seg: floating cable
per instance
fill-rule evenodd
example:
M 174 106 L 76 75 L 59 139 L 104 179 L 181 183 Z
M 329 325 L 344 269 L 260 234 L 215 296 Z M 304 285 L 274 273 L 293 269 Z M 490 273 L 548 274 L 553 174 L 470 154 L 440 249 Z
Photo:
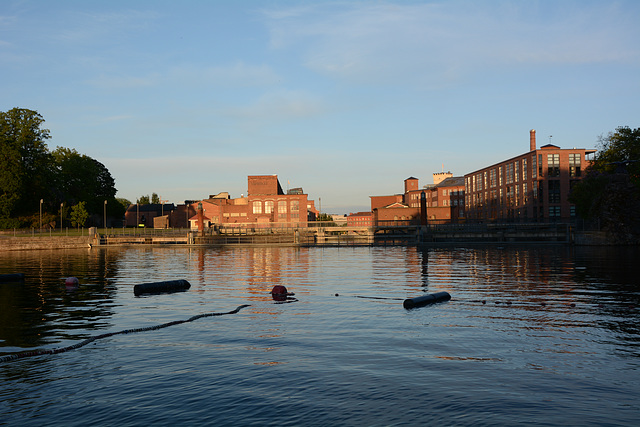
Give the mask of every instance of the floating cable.
M 194 321 L 201 318 L 208 317 L 235 314 L 244 308 L 250 306 L 249 304 L 244 304 L 229 312 L 215 313 L 206 313 L 193 316 L 190 319 L 173 321 L 158 325 L 146 327 L 130 329 L 114 332 L 107 333 L 88 338 L 76 344 L 70 346 L 52 349 L 42 349 L 12 354 L 0 357 L 0 363 L 31 357 L 48 354 L 56 354 L 65 352 L 82 347 L 94 341 L 116 335 L 142 332 L 161 329 L 167 327 Z

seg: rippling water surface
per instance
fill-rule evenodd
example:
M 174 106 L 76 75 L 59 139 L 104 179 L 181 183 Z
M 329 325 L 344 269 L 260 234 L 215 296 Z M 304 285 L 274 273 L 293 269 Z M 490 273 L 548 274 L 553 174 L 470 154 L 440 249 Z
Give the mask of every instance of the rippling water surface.
M 638 250 L 534 246 L 419 249 L 403 247 L 343 248 L 241 248 L 225 249 L 137 248 L 46 252 L 0 252 L 0 273 L 25 272 L 26 283 L 0 283 L 0 356 L 31 350 L 61 348 L 107 332 L 158 325 L 204 313 L 230 311 L 242 304 L 251 304 L 236 314 L 205 318 L 157 330 L 108 337 L 64 353 L 31 357 L 0 363 L 0 425 L 457 425 L 635 425 L 640 418 L 640 296 Z M 133 284 L 185 278 L 192 286 L 188 292 L 134 297 Z M 405 311 L 402 299 L 440 291 L 450 292 L 452 301 Z M 268 293 L 275 284 L 285 285 L 296 297 L 287 303 L 275 302 Z M 67 292 L 63 281 L 68 275 L 80 278 L 80 289 Z

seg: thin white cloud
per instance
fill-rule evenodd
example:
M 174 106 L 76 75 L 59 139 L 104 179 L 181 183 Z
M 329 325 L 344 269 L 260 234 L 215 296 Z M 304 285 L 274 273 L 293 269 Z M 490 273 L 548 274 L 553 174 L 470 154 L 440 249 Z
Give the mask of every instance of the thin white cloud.
M 153 12 L 137 10 L 125 10 L 120 12 L 95 12 L 71 11 L 61 16 L 62 24 L 59 30 L 55 32 L 51 35 L 51 39 L 56 42 L 72 43 L 79 44 L 92 44 L 115 38 L 121 38 L 127 36 L 131 36 L 131 31 L 137 31 L 145 29 L 159 16 Z
M 305 92 L 299 91 L 292 91 L 280 90 L 282 91 L 269 92 L 261 96 L 252 104 L 245 106 L 225 109 L 219 113 L 234 118 L 255 121 L 285 120 L 311 117 L 322 113 L 324 109 L 322 102 L 315 97 Z
M 446 80 L 481 66 L 492 66 L 602 63 L 614 61 L 638 61 L 640 53 L 637 43 L 640 33 L 634 20 L 614 3 L 554 2 L 544 3 L 514 2 L 452 2 L 415 4 L 367 2 L 322 4 L 268 12 L 264 15 L 270 32 L 272 49 L 299 50 L 304 63 L 314 71 L 334 76 L 365 81 L 391 81 L 416 75 L 424 79 Z
M 197 85 L 203 87 L 244 87 L 267 86 L 277 84 L 281 77 L 268 65 L 252 65 L 241 62 L 237 62 L 233 64 L 205 67 L 186 65 L 172 68 L 168 73 L 168 78 L 177 81 L 190 85 Z
M 158 72 L 147 76 L 138 77 L 132 76 L 100 75 L 92 79 L 86 81 L 86 84 L 103 89 L 127 89 L 156 86 L 162 80 Z

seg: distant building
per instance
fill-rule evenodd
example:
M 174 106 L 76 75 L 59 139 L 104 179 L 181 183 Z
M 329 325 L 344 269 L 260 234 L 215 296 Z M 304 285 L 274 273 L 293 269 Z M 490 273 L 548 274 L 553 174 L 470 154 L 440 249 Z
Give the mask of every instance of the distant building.
M 347 226 L 352 227 L 371 227 L 373 224 L 373 219 L 372 212 L 358 212 L 356 213 L 350 213 L 346 218 Z
M 333 221 L 336 225 L 337 226 L 342 226 L 347 225 L 348 222 L 347 215 L 341 214 L 332 214 L 331 216 Z
M 172 204 L 130 204 L 125 213 L 125 227 L 154 227 L 154 218 L 165 215 L 169 215 L 176 209 L 175 205 L 171 203 Z
M 572 186 L 582 178 L 584 170 L 590 162 L 589 156 L 593 154 L 595 150 L 581 148 L 565 149 L 549 144 L 536 149 L 535 130 L 530 130 L 530 151 L 515 157 L 478 170 L 465 175 L 465 206 L 467 217 L 471 220 L 549 221 L 574 218 L 576 209 L 567 199 Z
M 306 226 L 310 215 L 315 219 L 314 207 L 301 188 L 292 189 L 285 195 L 276 175 L 257 175 L 248 177 L 248 191 L 247 196 L 233 199 L 226 193 L 220 193 L 197 203 L 202 203 L 204 214 L 207 218 L 206 226 L 225 225 L 260 224 L 295 226 Z M 192 226 L 196 222 L 197 218 L 195 214 L 190 219 Z
M 371 196 L 372 222 L 378 225 L 382 225 L 393 222 L 398 222 L 404 224 L 419 224 L 422 218 L 421 213 L 421 200 L 423 193 L 426 200 L 426 220 L 430 222 L 454 222 L 465 218 L 464 199 L 464 177 L 455 177 L 449 172 L 433 173 L 434 184 L 430 184 L 420 189 L 418 178 L 410 177 L 404 180 L 404 193 L 388 196 Z

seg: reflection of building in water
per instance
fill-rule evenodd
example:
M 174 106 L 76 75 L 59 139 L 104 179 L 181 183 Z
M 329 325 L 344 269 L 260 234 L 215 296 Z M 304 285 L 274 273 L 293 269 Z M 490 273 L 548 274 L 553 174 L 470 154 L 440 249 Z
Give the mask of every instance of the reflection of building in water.
M 295 289 L 297 283 L 304 283 L 308 287 L 309 255 L 307 250 L 295 247 L 273 247 L 267 246 L 261 247 L 244 247 L 208 249 L 202 248 L 192 251 L 191 260 L 196 263 L 197 276 L 203 286 L 195 286 L 192 291 L 202 291 L 207 286 L 212 285 L 219 289 L 225 288 L 236 295 L 237 291 L 246 292 L 252 295 L 270 297 L 270 292 L 274 285 L 283 285 L 288 288 Z M 220 277 L 225 277 L 225 283 L 220 283 Z

